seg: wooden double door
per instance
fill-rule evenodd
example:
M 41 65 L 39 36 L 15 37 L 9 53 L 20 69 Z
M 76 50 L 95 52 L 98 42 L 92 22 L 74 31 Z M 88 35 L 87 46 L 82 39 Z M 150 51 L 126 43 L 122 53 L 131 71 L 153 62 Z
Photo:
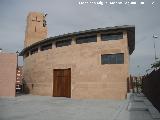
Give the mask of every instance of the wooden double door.
M 54 75 L 53 80 L 53 96 L 56 97 L 66 97 L 70 98 L 71 96 L 71 68 L 67 69 L 54 69 L 53 72 L 53 77 Z

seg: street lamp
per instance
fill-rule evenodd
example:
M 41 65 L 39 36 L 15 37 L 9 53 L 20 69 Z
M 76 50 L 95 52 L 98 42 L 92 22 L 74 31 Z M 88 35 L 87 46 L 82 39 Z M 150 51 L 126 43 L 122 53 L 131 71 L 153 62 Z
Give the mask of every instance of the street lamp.
M 17 56 L 17 71 L 18 69 L 18 59 L 19 51 L 16 52 Z
M 153 41 L 154 45 L 155 58 L 155 63 L 157 59 L 158 59 L 156 55 L 156 51 L 155 40 L 154 39 L 157 39 L 158 37 L 159 36 L 155 36 L 153 33 L 153 38 L 154 38 Z
M 0 48 L 0 52 L 2 52 L 2 48 Z

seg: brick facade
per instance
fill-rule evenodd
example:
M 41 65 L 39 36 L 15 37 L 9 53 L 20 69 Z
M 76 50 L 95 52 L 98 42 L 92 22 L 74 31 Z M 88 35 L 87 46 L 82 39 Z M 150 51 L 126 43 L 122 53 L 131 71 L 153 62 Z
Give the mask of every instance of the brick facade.
M 16 75 L 17 59 L 17 55 L 14 53 L 6 53 L 0 52 L 0 69 L 1 67 L 0 72 L 0 96 L 15 96 L 15 89 L 16 79 Z
M 44 26 L 45 15 L 41 13 L 34 12 L 30 12 L 27 17 L 27 25 L 25 33 L 25 39 L 24 46 L 26 47 L 34 43 L 44 39 L 47 38 L 47 28 L 48 27 Z
M 71 98 L 80 99 L 125 99 L 127 92 L 127 77 L 129 77 L 129 55 L 133 52 L 134 48 L 134 39 L 131 41 L 129 36 L 133 34 L 128 32 L 127 30 L 120 27 L 119 29 L 114 28 L 108 32 L 113 33 L 118 31 L 123 33 L 123 38 L 118 40 L 102 41 L 100 35 L 107 32 L 98 30 L 93 32 L 97 37 L 97 42 L 86 43 L 80 44 L 76 44 L 75 40 L 79 33 L 75 33 L 67 35 L 55 37 L 55 40 L 51 41 L 54 38 L 48 39 L 52 44 L 52 49 L 44 50 L 46 51 L 41 51 L 40 46 L 41 48 L 41 43 L 37 43 L 36 47 L 38 47 L 38 51 L 32 55 L 30 51 L 33 48 L 24 49 L 20 54 L 24 56 L 24 70 L 25 92 L 37 95 L 42 95 L 53 96 L 53 80 L 54 76 L 53 71 L 55 69 L 66 69 L 71 68 Z M 114 54 L 116 53 L 124 53 L 124 64 L 107 64 L 101 65 L 101 54 Z M 71 45 L 67 46 L 60 47 L 56 47 L 55 43 L 56 39 L 61 39 L 65 39 L 69 39 L 68 38 L 72 40 Z M 86 32 L 82 32 L 83 36 L 89 35 L 91 33 Z M 129 46 L 132 41 L 133 42 L 133 46 L 129 47 Z M 25 55 L 26 53 L 29 53 L 26 58 Z M 133 35 L 134 36 L 134 32 Z

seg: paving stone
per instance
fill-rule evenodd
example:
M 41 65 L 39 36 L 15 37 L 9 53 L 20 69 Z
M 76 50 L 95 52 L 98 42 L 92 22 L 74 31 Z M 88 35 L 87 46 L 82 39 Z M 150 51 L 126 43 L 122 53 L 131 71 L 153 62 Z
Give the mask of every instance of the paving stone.
M 154 118 L 159 118 L 160 120 L 160 114 L 158 110 L 153 106 L 148 106 L 148 109 L 153 119 Z
M 144 99 L 144 104 L 147 106 L 152 106 L 152 104 L 148 99 Z
M 147 98 L 143 96 L 144 97 L 139 97 L 136 95 L 134 95 L 133 99 L 134 97 L 134 101 L 139 102 L 143 102 L 146 98 L 147 100 Z
M 144 104 L 143 102 L 130 102 L 128 108 L 129 111 L 147 111 L 148 109 Z
M 132 99 L 133 101 L 133 93 L 127 93 L 127 100 L 131 101 Z
M 38 96 L 27 95 L 23 95 L 25 96 L 20 96 L 13 98 L 1 98 L 0 96 L 0 120 L 53 120 L 160 120 L 158 115 L 156 114 L 151 115 L 150 111 L 155 114 L 154 109 L 149 111 L 145 103 L 143 102 L 137 102 L 130 100 L 118 100 L 120 101 L 114 100 L 79 100 L 69 99 L 61 97 Z

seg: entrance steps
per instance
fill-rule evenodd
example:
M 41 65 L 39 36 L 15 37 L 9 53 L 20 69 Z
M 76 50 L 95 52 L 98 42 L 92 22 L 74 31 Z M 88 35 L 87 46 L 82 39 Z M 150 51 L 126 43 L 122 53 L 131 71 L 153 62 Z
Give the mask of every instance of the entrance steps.
M 160 114 L 159 112 L 152 104 L 145 96 L 143 93 L 139 94 L 135 93 L 128 93 L 127 98 L 129 103 L 128 104 L 128 108 L 127 106 L 128 111 L 148 111 L 152 118 L 152 119 L 159 120 L 160 120 Z

